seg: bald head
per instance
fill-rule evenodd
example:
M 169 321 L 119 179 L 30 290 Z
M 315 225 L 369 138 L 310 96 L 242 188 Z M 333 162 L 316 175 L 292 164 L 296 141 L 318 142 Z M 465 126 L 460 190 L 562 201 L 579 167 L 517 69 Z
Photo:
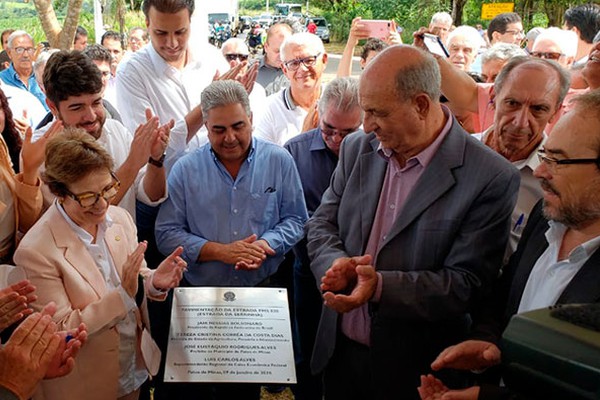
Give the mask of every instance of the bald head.
M 401 99 L 408 99 L 419 93 L 426 93 L 433 101 L 437 102 L 441 94 L 440 88 L 441 82 L 441 76 L 437 62 L 430 54 L 412 46 L 404 45 L 398 45 L 389 47 L 377 55 L 367 67 L 361 77 L 361 87 L 365 85 L 374 86 L 383 85 L 379 87 L 394 85 L 397 93 Z

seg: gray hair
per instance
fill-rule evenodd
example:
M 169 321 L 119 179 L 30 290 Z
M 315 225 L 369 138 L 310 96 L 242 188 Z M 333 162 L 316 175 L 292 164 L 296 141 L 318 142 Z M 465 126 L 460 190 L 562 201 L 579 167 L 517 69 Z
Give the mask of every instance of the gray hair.
M 23 30 L 17 30 L 10 34 L 8 38 L 7 43 L 8 48 L 12 49 L 13 47 L 13 43 L 17 38 L 25 36 L 29 38 L 31 42 L 35 44 L 33 38 L 30 34 Z
M 530 29 L 526 35 L 526 40 L 529 42 L 534 43 L 536 39 L 545 29 L 541 27 L 535 27 L 531 29 Z
M 463 37 L 472 45 L 474 53 L 477 54 L 479 49 L 486 44 L 484 40 L 476 29 L 467 25 L 463 25 L 458 27 L 449 33 L 447 40 L 447 45 L 450 46 L 450 44 L 455 37 Z
M 573 31 L 569 31 L 565 30 L 555 27 L 550 27 L 539 34 L 535 40 L 533 47 L 535 47 L 535 44 L 542 40 L 549 40 L 556 44 L 560 49 L 563 54 L 567 57 L 575 57 L 577 51 L 578 43 L 578 38 L 577 34 Z
M 249 117 L 251 112 L 248 94 L 242 84 L 234 80 L 218 80 L 213 82 L 202 91 L 201 98 L 201 106 L 204 120 L 208 119 L 208 112 L 214 108 L 234 104 L 241 104 Z
M 557 106 L 562 103 L 569 89 L 570 83 L 570 75 L 568 71 L 560 66 L 559 64 L 552 60 L 540 59 L 541 58 L 522 57 L 518 56 L 511 59 L 502 69 L 498 75 L 494 83 L 494 90 L 497 96 L 500 93 L 505 82 L 513 70 L 519 66 L 526 64 L 531 66 L 535 66 L 543 68 L 549 68 L 555 71 L 559 78 L 560 88 L 559 97 L 557 102 Z
M 513 57 L 522 56 L 527 56 L 526 52 L 518 46 L 514 44 L 502 43 L 497 43 L 487 50 L 482 54 L 482 64 L 485 64 L 490 61 L 495 60 L 507 61 Z
M 41 53 L 40 53 L 33 65 L 33 69 L 36 80 L 41 87 L 43 87 L 43 74 L 46 64 L 49 59 L 51 55 L 59 51 L 59 49 L 50 49 Z
M 324 45 L 321 39 L 316 35 L 312 34 L 308 32 L 302 32 L 298 33 L 295 33 L 287 37 L 283 42 L 280 49 L 282 55 L 281 57 L 283 61 L 284 49 L 292 45 L 301 46 L 305 46 L 321 54 L 321 55 L 325 54 L 325 50 Z
M 330 106 L 341 112 L 349 112 L 357 108 L 361 109 L 361 120 L 362 118 L 362 110 L 360 107 L 358 99 L 358 92 L 359 82 L 356 78 L 348 77 L 341 77 L 333 80 L 325 87 L 318 104 L 318 111 L 321 116 L 325 114 L 326 108 Z
M 453 21 L 451 16 L 449 13 L 445 12 L 436 12 L 432 17 L 430 23 L 442 23 L 451 26 Z
M 244 54 L 249 54 L 249 50 L 247 45 L 242 39 L 238 38 L 228 38 L 221 46 L 221 50 L 225 55 L 225 50 L 230 46 L 234 48 L 236 50 L 233 50 Z
M 435 102 L 439 101 L 441 94 L 441 75 L 438 63 L 434 57 L 429 53 L 419 49 L 423 57 L 422 62 L 412 64 L 404 68 L 399 69 L 395 79 L 397 95 L 402 100 L 408 100 L 419 94 L 424 93 L 428 95 Z

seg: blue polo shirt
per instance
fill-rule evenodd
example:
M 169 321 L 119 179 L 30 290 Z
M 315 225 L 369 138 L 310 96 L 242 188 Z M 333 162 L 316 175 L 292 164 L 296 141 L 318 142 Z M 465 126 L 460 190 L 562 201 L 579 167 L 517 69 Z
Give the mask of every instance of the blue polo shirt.
M 41 103 L 46 110 L 46 111 L 50 111 L 46 103 L 46 97 L 44 93 L 36 81 L 34 73 L 31 74 L 28 79 L 28 87 L 20 80 L 16 70 L 12 62 L 9 67 L 3 71 L 0 72 L 0 78 L 8 85 L 16 87 L 27 91 L 34 95 Z

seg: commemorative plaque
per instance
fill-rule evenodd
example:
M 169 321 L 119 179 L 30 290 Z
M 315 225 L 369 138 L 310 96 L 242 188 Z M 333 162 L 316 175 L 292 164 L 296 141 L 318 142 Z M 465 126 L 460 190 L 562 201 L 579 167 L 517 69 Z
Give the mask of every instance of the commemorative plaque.
M 280 383 L 291 384 L 296 382 L 289 312 L 286 290 L 281 288 L 176 288 L 174 293 L 164 382 L 225 382 Z

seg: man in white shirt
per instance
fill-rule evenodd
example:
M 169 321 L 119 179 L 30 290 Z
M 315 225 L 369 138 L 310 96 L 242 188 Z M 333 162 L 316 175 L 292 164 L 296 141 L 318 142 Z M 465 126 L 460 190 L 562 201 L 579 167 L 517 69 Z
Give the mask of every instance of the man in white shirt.
M 166 174 L 163 166 L 164 154 L 169 138 L 169 128 L 173 122 L 159 127 L 158 118 L 148 115 L 147 121 L 137 127 L 134 136 L 117 121 L 106 118 L 102 100 L 102 75 L 91 59 L 79 52 L 62 51 L 52 55 L 48 61 L 44 75 L 44 85 L 46 89 L 48 104 L 55 118 L 61 120 L 65 126 L 82 128 L 99 141 L 114 159 L 116 169 L 115 174 L 120 182 L 120 191 L 112 202 L 126 209 L 135 221 L 135 199 L 152 206 L 157 205 L 166 199 Z M 44 134 L 44 127 L 34 133 L 38 137 Z
M 543 189 L 543 199 L 534 209 L 517 250 L 506 267 L 487 306 L 474 320 L 473 339 L 448 348 L 432 364 L 432 369 L 450 368 L 480 370 L 500 362 L 501 354 L 497 344 L 503 331 L 512 315 L 559 304 L 580 303 L 596 303 L 600 301 L 600 254 L 597 250 L 600 245 L 600 160 L 598 144 L 600 137 L 600 93 L 595 90 L 574 99 L 574 108 L 560 119 L 551 135 L 538 153 L 540 164 L 534 172 Z M 483 393 L 484 389 L 476 386 L 462 391 L 462 399 L 488 398 Z M 428 390 L 437 385 L 424 385 L 419 392 L 433 394 Z M 433 391 L 440 396 L 449 389 L 438 386 Z M 427 377 L 424 382 L 431 383 L 431 377 Z
M 509 161 L 520 170 L 521 180 L 517 203 L 512 215 L 511 232 L 507 257 L 515 250 L 531 209 L 542 196 L 542 190 L 532 173 L 539 164 L 536 152 L 543 144 L 545 138 L 544 127 L 555 118 L 569 87 L 569 79 L 568 72 L 557 65 L 542 59 L 515 57 L 505 65 L 496 79 L 494 87 L 496 95 L 494 99 L 495 109 L 494 124 L 483 133 L 482 141 Z
M 0 79 L 0 88 L 4 93 L 8 100 L 9 106 L 12 112 L 16 125 L 20 132 L 24 135 L 27 128 L 29 125 L 33 128 L 38 125 L 41 120 L 46 116 L 47 112 L 38 100 L 30 93 L 24 90 L 6 84 Z
M 167 153 L 167 165 L 169 166 L 189 148 L 195 148 L 207 142 L 206 135 L 196 135 L 202 125 L 202 113 L 199 105 L 201 91 L 211 83 L 217 72 L 224 73 L 230 68 L 217 49 L 207 44 L 194 49 L 188 45 L 191 17 L 194 10 L 194 2 L 186 0 L 145 0 L 142 7 L 146 18 L 146 24 L 151 43 L 133 54 L 126 64 L 120 68 L 117 83 L 117 102 L 125 125 L 131 132 L 139 124 L 145 121 L 145 111 L 148 107 L 162 121 L 175 120 Z
M 316 105 L 320 97 L 322 76 L 326 66 L 328 57 L 321 39 L 317 36 L 304 31 L 292 35 L 286 38 L 281 47 L 282 66 L 284 73 L 290 82 L 290 86 L 268 97 L 265 112 L 256 125 L 256 135 L 264 139 L 283 146 L 288 140 L 302 132 L 303 123 L 308 114 L 315 111 Z

